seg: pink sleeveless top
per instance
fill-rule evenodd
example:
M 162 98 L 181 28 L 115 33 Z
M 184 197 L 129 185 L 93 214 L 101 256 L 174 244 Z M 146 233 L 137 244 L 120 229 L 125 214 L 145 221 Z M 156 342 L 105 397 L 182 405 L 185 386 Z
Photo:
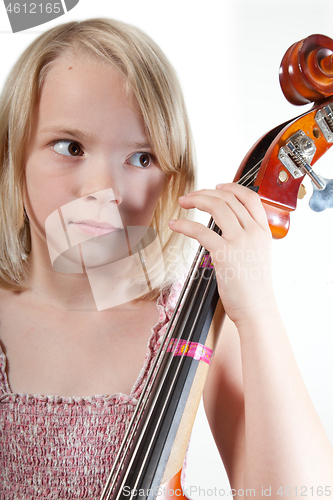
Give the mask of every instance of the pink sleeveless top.
M 177 285 L 161 294 L 157 301 L 157 307 L 159 311 L 159 322 L 153 327 L 142 370 L 130 394 L 99 395 L 86 398 L 15 394 L 10 389 L 6 373 L 6 356 L 0 348 L 0 499 L 5 500 L 78 499 L 98 500 L 117 452 L 142 390 L 150 366 L 154 358 L 161 339 L 167 327 L 178 297 L 181 286 Z

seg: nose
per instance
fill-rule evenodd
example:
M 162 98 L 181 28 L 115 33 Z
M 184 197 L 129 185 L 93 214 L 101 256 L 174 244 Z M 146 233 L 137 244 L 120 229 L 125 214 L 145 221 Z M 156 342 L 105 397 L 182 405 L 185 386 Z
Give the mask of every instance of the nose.
M 113 188 L 109 188 L 107 189 L 102 190 L 83 196 L 83 198 L 87 201 L 96 201 L 100 206 L 106 205 L 110 203 L 117 205 L 121 202 L 121 198 L 119 194 L 117 196 Z
M 87 171 L 84 177 L 84 182 L 81 191 L 81 197 L 86 201 L 96 202 L 101 206 L 111 203 L 113 205 L 119 205 L 122 200 L 121 192 L 119 188 L 120 181 L 119 176 L 116 171 L 116 167 L 114 167 L 108 159 L 102 158 L 96 158 L 93 165 L 91 162 L 87 167 Z

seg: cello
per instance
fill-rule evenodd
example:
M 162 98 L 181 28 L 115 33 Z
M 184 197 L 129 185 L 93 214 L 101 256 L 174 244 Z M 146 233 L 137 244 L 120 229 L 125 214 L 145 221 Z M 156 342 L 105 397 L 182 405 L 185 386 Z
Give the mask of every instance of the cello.
M 100 500 L 133 498 L 166 499 L 186 498 L 181 487 L 181 469 L 190 433 L 224 315 L 223 307 L 218 296 L 213 264 L 207 251 L 199 247 L 175 309 L 130 424 L 128 428 Z M 322 35 L 313 35 L 289 48 L 281 63 L 280 78 L 281 87 L 287 99 L 297 105 L 314 102 L 314 107 L 309 111 L 276 127 L 260 138 L 247 154 L 237 171 L 234 181 L 246 186 L 258 193 L 265 209 L 273 238 L 283 238 L 289 232 L 290 214 L 295 209 L 303 178 L 307 175 L 311 178 L 314 190 L 309 207 L 318 212 L 333 206 L 333 181 L 324 178 L 311 168 L 333 144 L 333 40 Z M 212 219 L 208 224 L 211 230 L 220 233 L 219 229 Z

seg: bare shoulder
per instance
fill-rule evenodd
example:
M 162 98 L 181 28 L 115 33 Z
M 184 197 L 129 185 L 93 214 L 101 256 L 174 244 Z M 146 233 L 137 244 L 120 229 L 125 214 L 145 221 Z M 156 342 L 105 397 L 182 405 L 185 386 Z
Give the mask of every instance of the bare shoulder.
M 12 307 L 15 311 L 16 306 L 20 301 L 21 296 L 20 292 L 16 292 L 11 290 L 0 288 L 0 323 L 2 322 L 4 315 L 6 315 L 9 309 L 12 310 Z M 0 339 L 1 337 L 1 327 L 0 329 Z
M 0 301 L 4 300 L 8 299 L 9 297 L 13 297 L 15 293 L 15 292 L 5 289 L 4 289 L 0 287 Z M 0 302 L 0 306 L 1 306 L 1 302 Z
M 240 458 L 244 444 L 244 398 L 240 343 L 238 332 L 233 322 L 226 317 L 206 384 L 203 397 L 206 414 L 217 446 L 230 479 L 241 474 Z

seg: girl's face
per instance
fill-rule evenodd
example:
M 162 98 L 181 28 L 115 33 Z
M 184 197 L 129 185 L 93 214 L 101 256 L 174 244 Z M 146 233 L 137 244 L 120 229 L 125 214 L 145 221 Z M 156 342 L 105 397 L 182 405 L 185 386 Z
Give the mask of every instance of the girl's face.
M 157 203 L 163 189 L 165 178 L 152 149 L 139 106 L 134 96 L 125 91 L 125 78 L 114 67 L 92 59 L 68 54 L 56 60 L 47 75 L 42 88 L 40 100 L 34 116 L 34 129 L 27 153 L 25 169 L 26 188 L 25 193 L 25 206 L 30 222 L 33 252 L 41 242 L 45 249 L 45 222 L 52 212 L 61 210 L 61 217 L 73 244 L 98 236 L 108 235 L 124 226 L 149 226 Z

